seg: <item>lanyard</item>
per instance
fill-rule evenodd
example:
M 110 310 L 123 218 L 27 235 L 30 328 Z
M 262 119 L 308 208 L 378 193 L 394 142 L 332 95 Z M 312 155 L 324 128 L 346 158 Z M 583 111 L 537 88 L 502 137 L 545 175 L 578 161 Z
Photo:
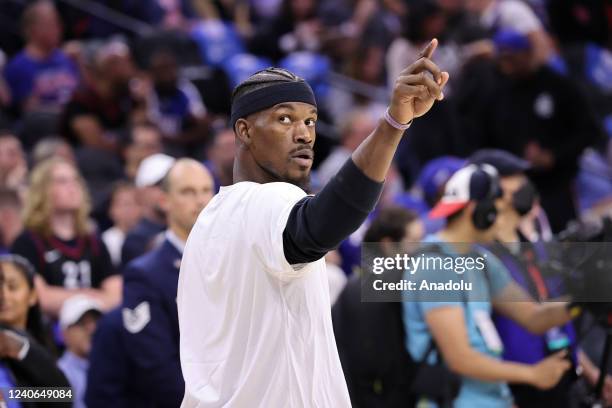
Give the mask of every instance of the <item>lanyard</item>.
M 548 290 L 539 269 L 536 265 L 534 261 L 534 255 L 533 250 L 529 249 L 525 251 L 524 255 L 526 262 L 526 268 L 532 280 L 535 285 L 538 296 L 540 301 L 544 301 L 549 297 Z

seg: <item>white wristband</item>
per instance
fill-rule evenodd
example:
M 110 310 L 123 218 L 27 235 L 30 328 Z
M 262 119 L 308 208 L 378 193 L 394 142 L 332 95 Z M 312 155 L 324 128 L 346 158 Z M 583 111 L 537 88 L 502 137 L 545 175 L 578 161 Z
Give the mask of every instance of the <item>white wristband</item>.
M 384 113 L 384 118 L 389 125 L 398 130 L 404 130 L 408 129 L 411 125 L 413 121 L 407 122 L 409 123 L 403 124 L 398 122 L 392 117 L 391 116 L 389 112 L 389 108 L 387 108 Z

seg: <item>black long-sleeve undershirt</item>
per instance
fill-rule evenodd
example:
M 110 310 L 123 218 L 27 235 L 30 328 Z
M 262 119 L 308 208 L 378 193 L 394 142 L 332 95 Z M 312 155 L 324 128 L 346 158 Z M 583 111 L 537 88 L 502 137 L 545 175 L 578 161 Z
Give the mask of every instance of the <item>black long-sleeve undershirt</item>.
M 382 191 L 383 184 L 372 180 L 368 177 L 349 159 L 335 177 L 315 196 L 308 196 L 296 203 L 289 216 L 283 235 L 284 255 L 289 264 L 298 264 L 316 261 L 335 248 L 361 225 L 368 215 L 374 208 Z

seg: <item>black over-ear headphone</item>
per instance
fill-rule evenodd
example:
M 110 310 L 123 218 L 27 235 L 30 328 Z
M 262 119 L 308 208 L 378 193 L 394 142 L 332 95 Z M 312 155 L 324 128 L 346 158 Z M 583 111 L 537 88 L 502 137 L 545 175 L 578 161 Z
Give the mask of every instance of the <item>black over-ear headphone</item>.
M 512 200 L 512 204 L 517 213 L 521 216 L 524 216 L 530 212 L 538 196 L 537 190 L 536 190 L 534 185 L 528 180 L 521 186 L 522 187 L 513 193 Z
M 488 164 L 479 164 L 477 169 L 473 174 L 470 180 L 470 198 L 477 202 L 472 216 L 472 220 L 475 227 L 480 230 L 487 230 L 494 224 L 497 216 L 497 210 L 495 206 L 495 200 L 501 196 L 501 189 L 499 181 L 499 176 L 497 170 L 492 166 Z

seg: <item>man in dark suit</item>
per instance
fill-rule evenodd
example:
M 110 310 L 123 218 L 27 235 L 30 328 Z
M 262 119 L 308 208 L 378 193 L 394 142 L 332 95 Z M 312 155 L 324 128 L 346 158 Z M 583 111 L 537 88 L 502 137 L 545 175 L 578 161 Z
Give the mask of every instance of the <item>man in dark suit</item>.
M 214 186 L 211 174 L 199 163 L 190 159 L 180 159 L 171 168 L 161 185 L 164 191 L 160 204 L 167 214 L 168 227 L 163 243 L 154 250 L 132 261 L 126 268 L 124 275 L 124 298 L 121 312 L 123 323 L 121 335 L 125 350 L 134 390 L 148 406 L 173 407 L 180 405 L 184 392 L 184 382 L 181 372 L 179 354 L 179 331 L 176 298 L 180 263 L 184 246 L 190 231 L 202 210 L 213 196 Z
M 111 406 L 117 408 L 147 408 L 146 403 L 141 402 L 135 393 L 130 380 L 131 374 L 129 370 L 127 353 L 122 341 L 121 334 L 123 327 L 121 312 L 121 307 L 117 307 L 103 316 L 98 322 L 92 343 L 92 348 L 89 356 L 90 366 L 89 366 L 85 399 L 88 408 L 105 408 Z

